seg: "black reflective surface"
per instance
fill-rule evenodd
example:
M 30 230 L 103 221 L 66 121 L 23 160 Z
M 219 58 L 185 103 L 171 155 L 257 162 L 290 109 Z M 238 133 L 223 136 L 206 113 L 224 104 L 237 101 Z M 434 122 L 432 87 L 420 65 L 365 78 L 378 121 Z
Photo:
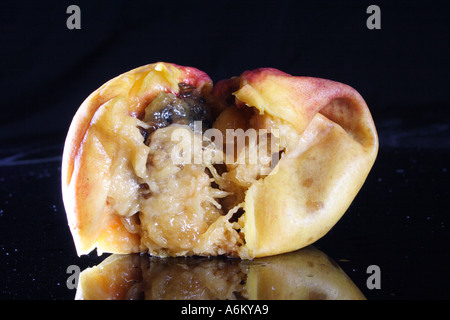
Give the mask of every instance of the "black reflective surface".
M 314 245 L 338 264 L 368 299 L 448 299 L 449 295 L 450 276 L 448 272 L 450 266 L 449 233 L 450 219 L 448 214 L 450 155 L 449 151 L 430 149 L 398 149 L 382 147 L 375 165 L 365 184 L 346 214 L 331 231 Z M 0 298 L 5 299 L 73 299 L 76 291 L 68 289 L 66 282 L 71 273 L 67 273 L 68 265 L 78 265 L 81 270 L 99 264 L 107 255 L 98 257 L 95 252 L 82 258 L 77 257 L 67 223 L 61 198 L 60 183 L 60 154 L 62 143 L 44 145 L 29 144 L 26 148 L 3 150 L 0 171 L 0 257 L 1 285 Z M 381 273 L 381 289 L 368 289 L 366 282 L 369 276 L 366 269 L 371 265 L 379 266 Z

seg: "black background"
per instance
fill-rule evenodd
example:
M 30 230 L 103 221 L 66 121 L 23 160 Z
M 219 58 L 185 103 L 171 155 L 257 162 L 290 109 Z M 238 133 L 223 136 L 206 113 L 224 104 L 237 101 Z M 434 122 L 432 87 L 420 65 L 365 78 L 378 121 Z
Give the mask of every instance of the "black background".
M 291 74 L 325 78 L 349 84 L 360 92 L 369 106 L 379 133 L 380 149 L 377 161 L 363 188 L 341 221 L 316 245 L 340 265 L 369 299 L 450 299 L 449 214 L 450 126 L 449 62 L 450 46 L 448 11 L 444 1 L 260 1 L 1 1 L 0 6 L 0 261 L 0 299 L 73 299 L 74 291 L 66 288 L 66 268 L 73 263 L 86 268 L 103 260 L 93 254 L 79 259 L 76 255 L 66 220 L 60 192 L 60 163 L 64 140 L 72 118 L 81 102 L 94 90 L 113 77 L 141 65 L 161 61 L 196 67 L 205 72 L 216 82 L 258 67 L 274 67 Z M 372 264 L 379 265 L 382 272 L 382 289 L 368 290 L 366 268 Z M 67 6 L 77 4 L 81 10 L 81 30 L 69 30 L 66 26 Z M 381 8 L 381 30 L 368 30 L 366 8 L 373 3 Z

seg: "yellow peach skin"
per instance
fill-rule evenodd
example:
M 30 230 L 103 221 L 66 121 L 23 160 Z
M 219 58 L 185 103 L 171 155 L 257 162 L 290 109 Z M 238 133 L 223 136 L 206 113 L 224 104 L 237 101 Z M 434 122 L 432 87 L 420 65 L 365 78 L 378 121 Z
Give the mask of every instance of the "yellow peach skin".
M 306 77 L 296 77 L 272 68 L 263 68 L 245 72 L 240 76 L 218 82 L 214 87 L 208 75 L 198 69 L 160 62 L 138 68 L 112 79 L 90 95 L 79 108 L 72 122 L 66 139 L 62 165 L 62 192 L 69 224 L 78 254 L 86 254 L 96 248 L 100 252 L 127 253 L 148 251 L 152 254 L 165 256 L 192 255 L 219 255 L 238 256 L 245 259 L 268 256 L 291 251 L 307 246 L 325 235 L 343 215 L 361 188 L 375 160 L 378 149 L 377 133 L 367 105 L 357 91 L 346 85 L 328 80 Z M 151 151 L 137 128 L 149 126 L 141 120 L 146 108 L 161 92 L 179 95 L 179 83 L 188 84 L 196 89 L 212 107 L 214 116 L 218 119 L 224 110 L 252 110 L 251 117 L 242 121 L 229 121 L 224 123 L 243 123 L 256 129 L 283 127 L 287 133 L 284 154 L 273 171 L 269 175 L 256 179 L 245 189 L 241 188 L 243 203 L 239 204 L 244 211 L 237 222 L 229 222 L 232 213 L 225 212 L 214 222 L 209 221 L 204 230 L 193 236 L 188 245 L 149 248 L 153 243 L 149 231 L 132 232 L 124 226 L 122 217 L 114 211 L 118 204 L 111 193 L 118 188 L 128 207 L 139 212 L 140 221 L 147 221 L 157 208 L 145 206 L 138 191 L 140 183 L 149 177 Z M 168 241 L 166 237 L 158 235 L 162 242 Z M 168 230 L 175 234 L 181 230 Z M 127 187 L 120 189 L 120 183 Z
M 315 242 L 330 230 L 345 212 L 362 186 L 375 160 L 378 148 L 377 134 L 370 113 L 362 97 L 351 87 L 328 80 L 303 77 L 293 77 L 273 69 L 261 69 L 241 75 L 240 87 L 235 94 L 239 100 L 292 124 L 302 135 L 301 144 L 279 161 L 277 173 L 257 182 L 248 189 L 245 200 L 245 231 L 247 247 L 253 257 L 265 256 L 294 250 Z

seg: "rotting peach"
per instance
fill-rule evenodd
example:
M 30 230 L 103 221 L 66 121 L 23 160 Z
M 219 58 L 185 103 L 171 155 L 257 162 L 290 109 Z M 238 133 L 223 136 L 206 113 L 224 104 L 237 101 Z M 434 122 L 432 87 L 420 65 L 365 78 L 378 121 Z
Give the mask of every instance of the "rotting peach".
M 361 188 L 376 158 L 378 147 L 377 133 L 368 107 L 356 90 L 344 84 L 324 79 L 293 76 L 272 68 L 263 68 L 245 72 L 240 76 L 220 81 L 214 87 L 210 78 L 199 69 L 158 62 L 129 71 L 109 81 L 91 94 L 79 108 L 69 129 L 64 150 L 62 168 L 62 192 L 69 224 L 78 254 L 86 254 L 96 248 L 98 252 L 126 253 L 145 252 L 159 256 L 224 255 L 249 259 L 292 251 L 308 245 L 325 235 L 343 215 Z M 210 141 L 192 125 L 197 121 L 222 133 L 229 130 L 253 130 L 264 132 L 265 140 L 259 132 L 256 139 L 246 139 L 241 148 L 233 147 L 233 158 L 221 154 L 208 162 L 174 163 L 173 150 L 177 145 L 172 136 L 181 128 L 202 147 L 190 151 L 194 155 L 208 151 L 207 145 L 232 144 L 236 141 Z M 253 147 L 266 161 L 258 163 L 240 162 Z M 268 151 L 266 145 L 276 140 L 277 144 Z

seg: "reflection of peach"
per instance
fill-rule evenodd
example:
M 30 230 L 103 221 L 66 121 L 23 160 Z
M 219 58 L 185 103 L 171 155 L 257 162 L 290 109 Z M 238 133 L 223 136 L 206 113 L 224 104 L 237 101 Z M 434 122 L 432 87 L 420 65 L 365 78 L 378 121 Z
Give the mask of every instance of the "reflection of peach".
M 348 300 L 366 299 L 362 293 L 336 263 L 319 250 L 310 246 L 291 253 L 256 259 L 252 261 L 216 258 L 198 258 L 200 257 L 167 259 L 134 254 L 126 255 L 112 255 L 97 266 L 85 270 L 81 273 L 76 298 L 89 300 L 102 299 L 145 299 L 150 300 L 159 299 L 172 300 L 176 299 L 189 300 L 225 299 L 274 300 Z
M 311 246 L 293 252 L 275 256 L 255 259 L 255 263 L 250 267 L 247 276 L 247 290 L 251 299 L 266 300 L 271 300 L 276 299 L 289 300 L 293 299 L 302 300 L 342 300 L 346 299 L 355 300 L 365 299 L 365 297 L 352 281 L 338 265 L 338 264 L 322 252 Z
M 374 162 L 378 146 L 377 134 L 369 111 L 362 97 L 350 86 L 323 79 L 291 76 L 278 70 L 267 68 L 244 72 L 241 76 L 221 81 L 214 86 L 208 76 L 198 69 L 165 63 L 156 63 L 135 69 L 111 80 L 90 95 L 76 113 L 68 133 L 63 156 L 62 175 L 63 196 L 69 223 L 78 254 L 85 254 L 96 248 L 101 252 L 125 253 L 144 252 L 159 256 L 214 255 L 238 256 L 245 259 L 272 255 L 296 250 L 312 243 L 327 233 L 345 212 L 364 182 Z M 222 132 L 228 129 L 265 129 L 271 135 L 279 131 L 279 145 L 265 157 L 278 160 L 275 170 L 270 172 L 270 163 L 211 163 L 178 165 L 171 162 L 169 155 L 174 144 L 170 135 L 181 126 L 190 128 L 193 121 L 203 120 L 204 128 L 217 128 Z M 251 142 L 239 149 L 236 158 L 243 157 Z M 255 148 L 263 148 L 257 141 Z

